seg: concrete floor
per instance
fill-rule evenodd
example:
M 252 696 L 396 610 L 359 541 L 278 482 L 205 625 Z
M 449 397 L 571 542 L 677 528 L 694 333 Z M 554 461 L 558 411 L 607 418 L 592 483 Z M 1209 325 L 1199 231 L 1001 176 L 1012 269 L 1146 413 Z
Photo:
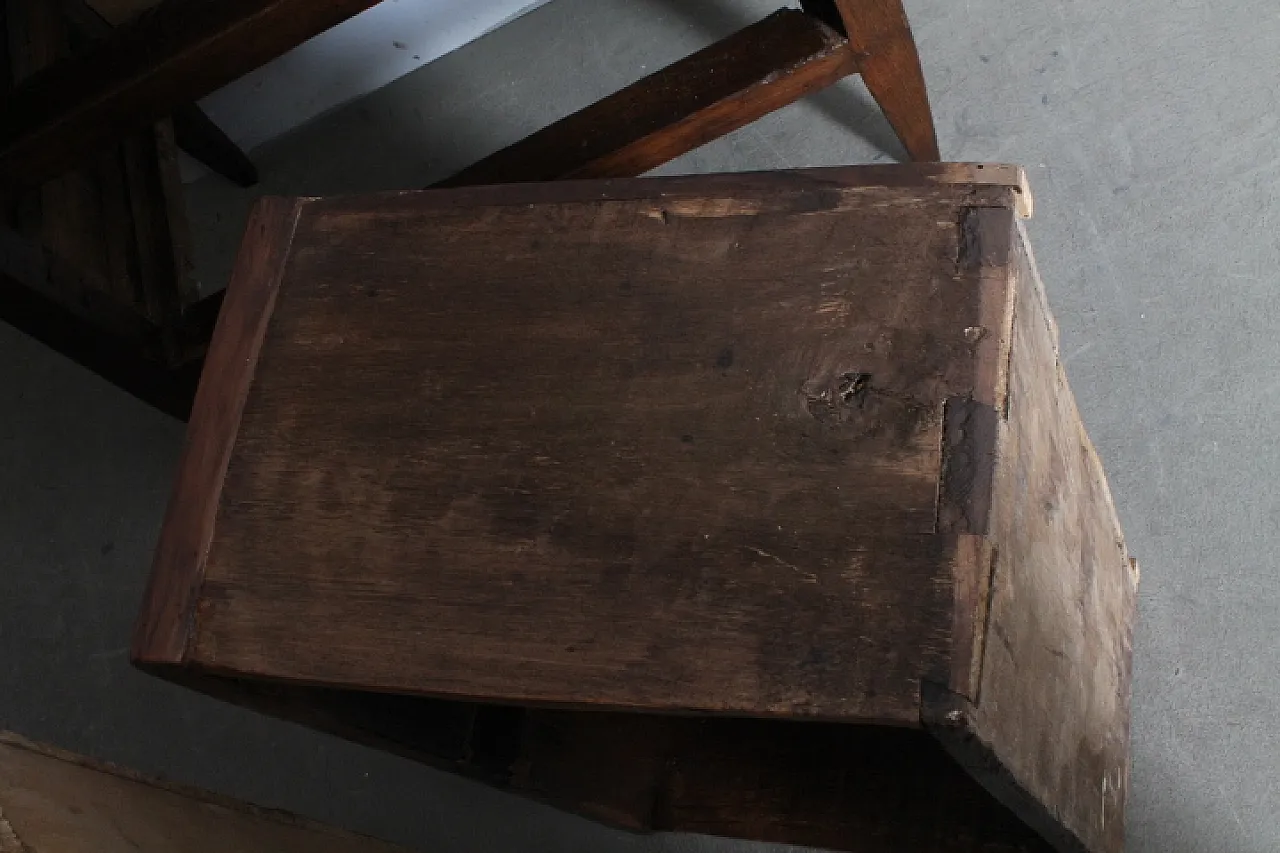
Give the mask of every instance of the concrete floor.
M 924 2 L 907 2 L 925 60 L 943 151 L 952 159 L 1016 162 L 1028 166 L 1039 204 L 1031 235 L 1061 328 L 1064 357 L 1089 429 L 1106 463 L 1131 546 L 1144 568 L 1135 659 L 1130 850 L 1140 853 L 1280 850 L 1280 580 L 1273 569 L 1280 540 L 1280 375 L 1280 299 L 1276 287 L 1280 258 L 1279 13 L 1261 0 L 1221 0 L 1217 3 L 1087 0 Z M 613 832 L 440 774 L 183 692 L 130 671 L 124 649 L 156 537 L 182 428 L 9 329 L 0 329 L 0 725 L 71 748 L 402 842 L 433 853 L 741 849 L 747 845 L 685 837 L 639 838 Z M 735 0 L 559 0 L 258 152 L 266 192 L 316 194 L 421 186 L 760 16 L 776 4 Z M 671 164 L 669 173 L 867 162 L 899 156 L 890 132 L 855 80 Z M 214 290 L 223 283 L 250 197 L 211 178 L 190 188 L 203 285 Z

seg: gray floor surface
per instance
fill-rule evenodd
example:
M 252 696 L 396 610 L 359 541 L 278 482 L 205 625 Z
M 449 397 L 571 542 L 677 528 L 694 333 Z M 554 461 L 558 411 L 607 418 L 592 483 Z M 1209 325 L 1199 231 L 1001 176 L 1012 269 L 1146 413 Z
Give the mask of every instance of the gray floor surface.
M 907 2 L 924 58 L 943 150 L 952 159 L 1016 162 L 1028 167 L 1039 206 L 1029 230 L 1060 326 L 1065 362 L 1088 426 L 1105 462 L 1131 545 L 1144 569 L 1135 655 L 1129 849 L 1138 853 L 1280 850 L 1280 583 L 1274 565 L 1280 542 L 1280 292 L 1280 103 L 1280 13 L 1261 1 L 1061 0 L 930 2 Z M 738 849 L 748 845 L 680 836 L 640 838 L 614 832 L 441 774 L 198 697 L 129 670 L 124 651 L 173 473 L 182 427 L 4 326 L 0 328 L 0 725 L 38 739 L 436 852 Z M 321 194 L 421 186 L 772 10 L 768 1 L 557 0 L 552 4 L 256 153 L 265 181 L 255 192 Z M 851 80 L 669 165 L 666 174 L 883 161 L 900 156 L 892 134 L 857 82 Z M 251 195 L 208 177 L 189 192 L 203 288 L 222 287 Z

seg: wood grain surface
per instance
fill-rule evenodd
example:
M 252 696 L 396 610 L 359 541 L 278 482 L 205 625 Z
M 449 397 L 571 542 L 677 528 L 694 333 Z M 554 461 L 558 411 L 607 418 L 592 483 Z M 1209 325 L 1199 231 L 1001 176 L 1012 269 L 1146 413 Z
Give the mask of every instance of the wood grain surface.
M 133 640 L 131 655 L 137 664 L 181 663 L 189 639 L 224 476 L 266 325 L 271 315 L 282 268 L 287 256 L 299 202 L 270 197 L 259 200 L 250 216 L 230 287 L 230 295 L 223 307 L 196 397 L 192 427 L 187 432 L 174 489 L 156 551 L 155 562 Z
M 996 468 L 991 537 L 997 550 L 991 582 L 988 623 L 978 692 L 970 702 L 945 696 L 925 714 L 945 745 L 1062 850 L 1119 853 L 1124 846 L 1124 808 L 1128 785 L 1130 666 L 1137 576 L 1127 552 L 1103 469 L 1083 427 L 1058 356 L 1057 332 L 1024 237 L 1020 234 L 1012 260 L 1018 290 L 1009 381 L 1008 420 Z
M 971 163 L 745 175 L 513 185 L 301 202 L 289 257 L 245 269 L 237 289 L 254 292 L 280 284 L 242 413 L 218 413 L 231 456 L 224 478 L 196 471 L 180 489 L 215 507 L 207 561 L 157 559 L 155 574 L 170 574 L 141 623 L 182 613 L 180 654 L 153 659 L 166 675 L 212 693 L 626 827 L 704 832 L 876 853 L 896 849 L 1116 852 L 1127 783 L 1128 667 L 1134 582 L 1106 485 L 1056 361 L 1056 334 L 1017 219 L 1032 206 L 1020 170 Z M 695 719 L 618 711 L 712 712 L 810 721 Z
M 963 266 L 963 204 L 976 197 L 1011 206 L 1008 186 L 842 187 L 839 171 L 611 183 L 617 197 L 591 183 L 499 188 L 479 207 L 484 188 L 312 202 L 304 206 L 225 481 L 204 580 L 191 661 L 214 669 L 335 686 L 523 702 L 918 722 L 920 677 L 950 668 L 953 539 L 935 536 L 944 400 L 969 393 L 999 334 L 971 336 L 1002 291 Z
M 75 755 L 34 744 L 12 734 L 0 733 L 0 853 L 228 853 L 395 853 L 403 848 L 203 791 L 177 786 Z
M 835 82 L 858 69 L 847 41 L 813 16 L 794 10 L 782 10 L 569 116 L 471 166 L 438 185 L 459 186 L 520 181 L 556 180 L 568 177 L 627 177 L 639 175 Z

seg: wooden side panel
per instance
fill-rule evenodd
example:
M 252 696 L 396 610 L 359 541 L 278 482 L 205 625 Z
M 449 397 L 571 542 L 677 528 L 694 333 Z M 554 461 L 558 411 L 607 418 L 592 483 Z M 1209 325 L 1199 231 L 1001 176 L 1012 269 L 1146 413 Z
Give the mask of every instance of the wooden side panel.
M 0 852 L 7 853 L 240 853 L 398 853 L 402 848 L 299 819 L 286 813 L 266 810 L 205 792 L 173 786 L 58 751 L 38 747 L 12 735 L 0 734 Z
M 604 821 L 640 829 L 689 832 L 867 853 L 925 850 L 935 853 L 1046 853 L 1051 849 L 944 754 L 926 733 L 904 729 L 849 725 L 740 720 L 704 720 L 562 712 L 531 712 L 526 722 L 521 756 L 510 783 L 512 787 L 555 803 L 574 803 L 578 810 Z
M 521 181 L 636 176 L 724 135 L 857 71 L 857 66 L 847 41 L 815 18 L 796 10 L 782 10 L 556 123 L 450 177 L 438 186 L 456 186 Z
M 1001 443 L 992 521 L 992 540 L 996 553 L 979 691 L 972 704 L 945 699 L 931 714 L 943 741 L 1063 850 L 1117 853 L 1124 847 L 1123 817 L 1127 789 L 1131 638 L 1137 578 L 1126 549 L 1102 467 L 1082 425 L 1058 357 L 1056 331 L 1023 236 L 1018 238 L 1016 258 L 1017 288 L 1007 423 Z
M 983 193 L 975 187 L 840 188 L 840 170 L 609 184 L 649 196 L 620 201 L 568 200 L 531 207 L 524 200 L 550 187 L 499 189 L 486 209 L 457 206 L 480 189 L 316 202 L 305 209 L 227 477 L 206 573 L 193 661 L 215 670 L 347 687 L 526 702 L 918 722 L 919 679 L 950 665 L 953 541 L 935 535 L 944 400 L 972 392 L 978 376 L 971 328 L 984 323 L 984 292 L 960 266 L 963 200 Z M 576 190 L 594 200 L 602 188 L 584 182 Z
M 155 555 L 153 569 L 133 640 L 132 657 L 137 664 L 182 663 L 194 620 L 197 596 L 202 580 L 222 484 L 268 319 L 272 310 L 301 201 L 268 197 L 260 200 L 251 215 L 228 290 L 229 294 L 215 329 L 211 353 L 196 396 L 192 425 L 188 430 L 174 488 Z

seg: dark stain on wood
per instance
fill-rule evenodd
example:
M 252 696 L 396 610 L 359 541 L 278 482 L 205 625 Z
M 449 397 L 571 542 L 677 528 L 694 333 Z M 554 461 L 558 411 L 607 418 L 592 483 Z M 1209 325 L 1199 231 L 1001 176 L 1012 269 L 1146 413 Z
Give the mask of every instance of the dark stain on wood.
M 939 533 L 987 534 L 992 497 L 991 493 L 1000 416 L 994 407 L 965 397 L 953 397 L 946 402 L 943 431 L 943 469 L 938 508 L 937 528 Z

